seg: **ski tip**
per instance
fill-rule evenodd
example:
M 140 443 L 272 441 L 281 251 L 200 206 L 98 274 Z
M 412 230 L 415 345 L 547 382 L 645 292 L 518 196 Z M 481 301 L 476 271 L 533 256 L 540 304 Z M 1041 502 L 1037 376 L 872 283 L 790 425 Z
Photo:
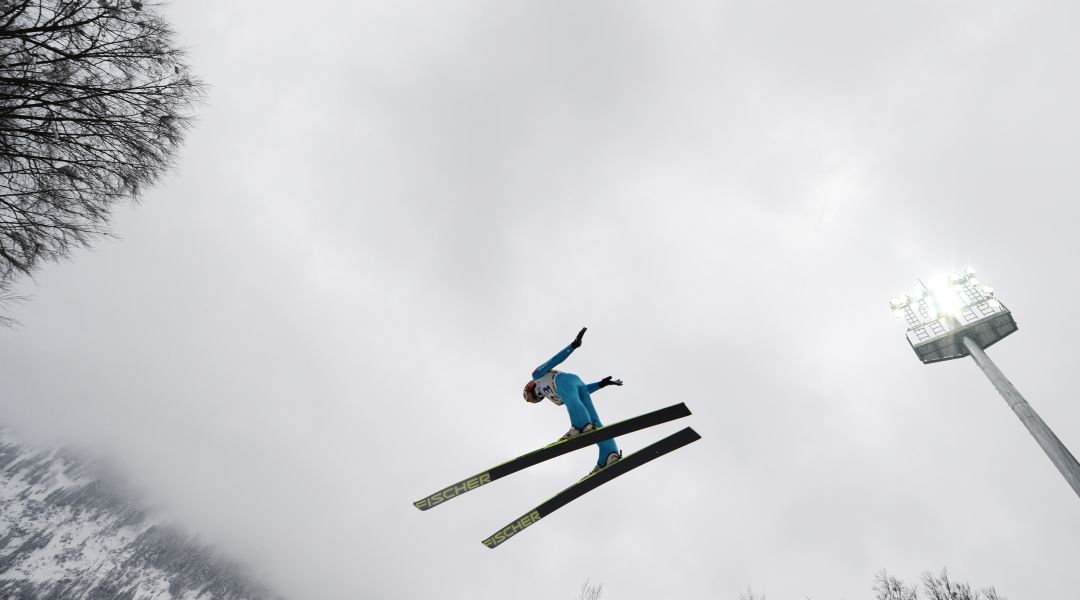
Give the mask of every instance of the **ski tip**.
M 427 499 L 417 501 L 413 502 L 414 507 L 421 511 L 427 511 L 431 506 Z
M 419 510 L 424 511 L 439 505 L 469 491 L 473 490 L 489 483 L 493 480 L 490 470 L 467 479 L 463 480 L 425 498 L 414 502 L 413 505 Z
M 544 516 L 539 512 L 540 508 L 534 509 L 482 541 L 483 544 L 490 549 L 493 549 L 541 519 Z

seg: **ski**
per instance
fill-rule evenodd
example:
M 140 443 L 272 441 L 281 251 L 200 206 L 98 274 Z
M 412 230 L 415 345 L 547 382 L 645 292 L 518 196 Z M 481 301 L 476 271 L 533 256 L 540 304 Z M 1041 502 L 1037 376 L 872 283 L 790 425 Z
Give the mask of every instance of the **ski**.
M 640 450 L 586 477 L 562 491 L 493 534 L 482 542 L 488 548 L 493 549 L 544 517 L 588 492 L 635 468 L 700 439 L 700 435 L 691 428 L 687 427 Z
M 581 434 L 566 440 L 557 441 L 544 447 L 518 457 L 449 486 L 413 503 L 420 510 L 428 510 L 462 494 L 529 467 L 604 440 L 613 438 L 690 415 L 691 413 L 683 402 L 648 413 L 634 417 Z

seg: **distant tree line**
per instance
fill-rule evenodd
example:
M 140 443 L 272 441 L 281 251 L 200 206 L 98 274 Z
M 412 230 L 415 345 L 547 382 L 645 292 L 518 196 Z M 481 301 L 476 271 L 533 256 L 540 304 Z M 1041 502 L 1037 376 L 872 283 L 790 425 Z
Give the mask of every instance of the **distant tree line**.
M 924 573 L 920 582 L 910 586 L 901 580 L 883 571 L 875 575 L 875 584 L 872 589 L 876 594 L 873 600 L 1008 600 L 1005 596 L 999 594 L 992 586 L 981 590 L 972 588 L 970 584 L 953 582 L 946 569 L 942 569 L 941 574 L 936 576 L 928 572 Z M 600 600 L 604 586 L 591 584 L 587 579 L 581 586 L 580 591 L 574 600 Z M 739 600 L 767 600 L 766 596 L 756 594 L 750 589 L 739 595 Z
M 875 600 L 1008 600 L 1005 596 L 999 594 L 993 586 L 979 590 L 973 588 L 967 583 L 958 583 L 951 580 L 946 569 L 943 569 L 937 577 L 928 572 L 922 575 L 921 585 L 910 586 L 883 571 L 876 575 L 876 583 L 873 589 L 876 593 Z
M 73 248 L 87 246 L 94 238 L 109 234 L 107 226 L 111 209 L 119 202 L 133 200 L 167 170 L 191 122 L 193 106 L 202 95 L 203 85 L 191 74 L 166 22 L 159 13 L 160 3 L 136 0 L 0 0 L 0 298 L 7 294 L 18 276 L 32 274 L 42 263 L 67 257 Z
M 874 600 L 1008 600 L 1005 596 L 999 594 L 992 586 L 981 590 L 972 588 L 970 584 L 953 582 L 945 568 L 936 576 L 929 572 L 924 573 L 920 583 L 910 586 L 901 580 L 883 571 L 875 575 L 875 584 L 872 589 L 875 593 Z M 739 595 L 739 600 L 767 600 L 765 595 L 756 595 L 751 589 Z

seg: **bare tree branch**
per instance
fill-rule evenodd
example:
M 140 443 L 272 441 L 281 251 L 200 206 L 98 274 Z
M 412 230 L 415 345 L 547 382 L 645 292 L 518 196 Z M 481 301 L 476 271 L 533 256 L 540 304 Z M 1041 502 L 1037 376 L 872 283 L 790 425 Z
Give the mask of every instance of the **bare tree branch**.
M 586 581 L 582 584 L 578 598 L 575 600 L 600 600 L 603 589 L 603 584 L 594 585 L 590 585 L 590 582 L 587 578 Z

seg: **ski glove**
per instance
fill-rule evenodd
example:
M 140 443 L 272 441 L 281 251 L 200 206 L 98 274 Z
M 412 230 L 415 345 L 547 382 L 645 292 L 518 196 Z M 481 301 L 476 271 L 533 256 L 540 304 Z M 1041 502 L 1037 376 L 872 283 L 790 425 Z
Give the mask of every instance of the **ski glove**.
M 588 327 L 583 327 L 579 332 L 576 337 L 571 343 L 570 346 L 575 349 L 580 347 L 582 344 L 582 339 Z
M 611 385 L 622 386 L 623 382 L 619 379 L 613 379 L 612 376 L 608 376 L 599 381 L 599 387 L 602 388 Z

